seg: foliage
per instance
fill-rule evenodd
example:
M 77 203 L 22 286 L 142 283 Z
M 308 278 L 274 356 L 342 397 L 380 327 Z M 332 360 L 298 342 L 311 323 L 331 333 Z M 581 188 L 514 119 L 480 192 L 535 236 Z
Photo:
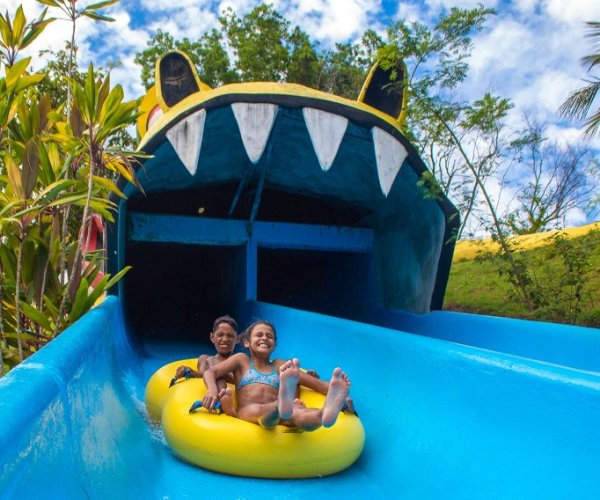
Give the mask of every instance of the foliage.
M 519 202 L 519 209 L 511 210 L 505 218 L 509 231 L 514 234 L 532 234 L 564 226 L 567 213 L 578 207 L 592 219 L 597 213 L 598 201 L 596 195 L 596 187 L 599 170 L 597 160 L 588 147 L 580 143 L 559 145 L 556 141 L 550 142 L 544 137 L 541 125 L 528 123 L 528 127 L 519 134 L 518 138 L 510 143 L 509 150 L 513 157 L 511 170 L 519 176 L 520 180 L 515 192 L 515 200 Z M 507 181 L 508 187 L 512 186 L 512 182 Z
M 509 272 L 498 274 L 498 267 L 503 265 L 502 255 L 483 254 L 475 259 L 453 263 L 446 295 L 445 309 L 487 314 L 600 327 L 600 232 L 594 231 L 576 238 L 569 238 L 559 231 L 548 237 L 548 245 L 529 250 L 523 249 L 516 243 L 518 258 L 528 270 L 531 292 L 536 301 L 536 307 L 530 310 L 526 307 L 521 297 L 511 285 Z
M 590 112 L 600 89 L 600 78 L 592 75 L 585 86 L 571 93 L 567 99 L 560 107 L 560 111 L 565 117 L 577 119 L 584 119 Z M 600 21 L 587 22 L 588 30 L 588 36 L 592 43 L 592 53 L 584 57 L 581 61 L 584 66 L 589 72 L 596 70 L 600 67 Z M 600 108 L 597 108 L 587 119 L 585 123 L 586 131 L 587 135 L 593 135 L 598 132 L 600 125 Z
M 12 67 L 17 60 L 17 56 L 19 51 L 28 47 L 43 31 L 46 26 L 54 20 L 52 19 L 45 19 L 46 9 L 42 12 L 38 19 L 28 25 L 23 10 L 22 6 L 19 6 L 12 21 L 7 11 L 6 16 L 0 15 L 0 63 L 2 63 L 7 67 Z
M 268 81 L 298 83 L 343 96 L 357 98 L 368 68 L 372 62 L 376 48 L 373 42 L 377 38 L 374 32 L 366 32 L 359 44 L 337 44 L 335 50 L 320 51 L 318 44 L 310 39 L 309 35 L 296 26 L 295 27 L 270 5 L 260 4 L 245 16 L 239 16 L 229 7 L 219 18 L 220 27 L 204 34 L 196 42 L 186 38 L 177 41 L 168 33 L 158 30 L 151 38 L 146 49 L 135 55 L 135 62 L 141 66 L 141 79 L 147 89 L 154 84 L 154 65 L 159 56 L 169 50 L 177 49 L 186 52 L 199 70 L 199 75 L 204 82 L 213 87 L 225 84 L 246 81 Z
M 111 146 L 110 139 L 136 120 L 138 102 L 124 102 L 121 86 L 111 88 L 109 76 L 98 78 L 91 65 L 83 80 L 77 78 L 65 79 L 74 99 L 68 111 L 63 94 L 57 93 L 53 98 L 40 85 L 46 75 L 28 72 L 30 60 L 3 55 L 0 69 L 0 132 L 0 285 L 0 375 L 44 345 L 93 306 L 97 299 L 125 273 L 127 268 L 114 276 L 103 274 L 103 249 L 89 249 L 90 219 L 98 216 L 112 221 L 113 203 L 108 200 L 108 192 L 123 196 L 111 178 L 101 175 L 107 168 L 134 182 L 132 162 L 136 155 Z M 2 40 L 15 56 L 45 24 L 39 20 L 28 25 L 18 9 L 14 22 L 4 22 L 13 27 L 12 39 L 19 42 L 11 46 L 4 29 L 1 33 Z M 97 20 L 96 9 L 113 1 L 90 6 L 84 11 Z M 55 6 L 64 3 L 48 0 L 41 3 Z M 25 27 L 16 38 L 14 32 L 21 24 Z
M 401 21 L 387 31 L 387 42 L 378 52 L 383 68 L 393 68 L 403 59 L 409 68 L 408 88 L 410 103 L 406 123 L 406 134 L 415 141 L 443 193 L 454 200 L 463 219 L 456 237 L 461 238 L 470 218 L 476 218 L 498 244 L 500 250 L 496 261 L 500 274 L 507 277 L 513 293 L 518 295 L 528 311 L 538 310 L 549 301 L 539 298 L 555 291 L 548 283 L 532 279 L 532 263 L 513 247 L 509 238 L 512 234 L 540 231 L 564 221 L 565 214 L 574 207 L 592 203 L 596 184 L 594 171 L 598 173 L 597 165 L 591 159 L 587 148 L 571 145 L 563 150 L 544 146 L 541 129 L 530 125 L 523 131 L 514 131 L 506 126 L 505 119 L 513 104 L 507 99 L 487 93 L 468 101 L 457 97 L 460 84 L 467 78 L 472 35 L 483 28 L 486 18 L 494 14 L 493 10 L 480 6 L 473 9 L 453 8 L 442 16 L 435 27 L 430 28 L 418 22 L 408 23 Z M 498 205 L 500 195 L 505 187 L 511 187 L 516 193 L 517 208 L 507 212 Z M 425 190 L 426 196 L 436 197 L 440 194 L 429 177 L 423 176 L 419 183 Z M 505 161 L 512 156 L 513 162 Z M 512 186 L 507 179 L 513 179 Z

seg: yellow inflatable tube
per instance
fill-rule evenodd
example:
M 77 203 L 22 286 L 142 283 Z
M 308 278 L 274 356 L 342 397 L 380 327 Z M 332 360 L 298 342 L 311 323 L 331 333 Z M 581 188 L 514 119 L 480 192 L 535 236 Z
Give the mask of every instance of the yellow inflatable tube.
M 189 462 L 214 471 L 235 475 L 268 478 L 303 478 L 330 475 L 345 469 L 354 463 L 360 455 L 364 446 L 365 434 L 362 424 L 356 415 L 342 413 L 333 427 L 319 429 L 313 432 L 301 432 L 282 425 L 268 431 L 255 424 L 221 414 L 209 413 L 202 409 L 190 414 L 189 409 L 193 402 L 202 398 L 206 389 L 201 379 L 182 380 L 169 389 L 169 384 L 177 367 L 183 364 L 190 366 L 190 360 L 169 364 L 157 371 L 149 381 L 146 391 L 146 403 L 150 414 L 162 409 L 161 424 L 168 444 L 178 456 Z M 324 395 L 303 388 L 300 397 L 310 407 L 323 407 Z
M 153 374 L 146 385 L 145 396 L 145 403 L 150 417 L 155 421 L 160 421 L 164 405 L 167 398 L 171 393 L 168 389 L 178 367 L 181 366 L 187 366 L 196 369 L 197 365 L 197 358 L 192 358 L 173 362 L 163 366 Z M 185 379 L 180 379 L 177 384 L 181 384 Z

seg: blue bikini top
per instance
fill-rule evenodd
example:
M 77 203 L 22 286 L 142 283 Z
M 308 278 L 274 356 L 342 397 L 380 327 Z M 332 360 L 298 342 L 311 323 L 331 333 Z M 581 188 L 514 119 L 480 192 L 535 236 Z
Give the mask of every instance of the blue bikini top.
M 245 386 L 256 383 L 269 385 L 278 390 L 279 390 L 280 382 L 279 376 L 273 367 L 271 363 L 269 363 L 271 369 L 271 373 L 267 374 L 260 372 L 255 368 L 253 358 L 250 359 L 250 368 L 243 376 L 236 387 L 237 391 Z

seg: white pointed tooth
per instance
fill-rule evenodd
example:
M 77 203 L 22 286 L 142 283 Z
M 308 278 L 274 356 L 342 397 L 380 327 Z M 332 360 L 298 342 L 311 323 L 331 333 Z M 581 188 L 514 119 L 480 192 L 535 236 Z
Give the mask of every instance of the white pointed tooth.
M 329 170 L 337 154 L 338 150 L 347 128 L 348 119 L 344 117 L 313 108 L 303 108 L 303 114 L 312 143 L 320 165 L 323 171 Z
M 263 153 L 274 123 L 278 108 L 277 105 L 262 103 L 233 103 L 231 106 L 238 125 L 243 143 L 249 158 L 251 162 L 256 164 L 260 159 Z
M 387 197 L 398 173 L 404 161 L 408 155 L 408 153 L 402 144 L 390 134 L 381 129 L 374 127 L 372 131 L 375 154 L 380 186 L 384 195 Z
M 206 109 L 202 109 L 182 120 L 165 133 L 167 137 L 182 162 L 191 175 L 196 174 L 203 136 L 206 113 Z

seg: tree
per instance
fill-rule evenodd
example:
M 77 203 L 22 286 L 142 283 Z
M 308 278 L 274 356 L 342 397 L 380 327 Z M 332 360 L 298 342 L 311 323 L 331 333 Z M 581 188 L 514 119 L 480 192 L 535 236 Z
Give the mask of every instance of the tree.
M 88 6 L 81 9 L 77 7 L 77 0 L 37 0 L 38 2 L 59 10 L 64 14 L 71 25 L 71 38 L 68 44 L 69 54 L 68 59 L 67 76 L 73 79 L 73 73 L 76 69 L 76 54 L 77 50 L 76 41 L 76 28 L 78 19 L 82 17 L 87 17 L 94 20 L 106 22 L 114 22 L 114 19 L 100 13 L 99 10 L 114 4 L 120 0 L 105 0 Z M 71 100 L 70 94 L 67 99 L 67 106 L 70 106 Z
M 289 58 L 288 42 L 289 24 L 271 5 L 260 4 L 248 14 L 240 17 L 229 7 L 219 19 L 228 44 L 235 54 L 234 66 L 242 81 L 284 81 L 286 74 L 286 68 Z
M 93 209 L 106 219 L 113 221 L 110 211 L 111 205 L 106 197 L 94 197 L 94 192 L 107 186 L 102 183 L 98 186 L 96 175 L 100 169 L 109 169 L 118 173 L 141 189 L 141 186 L 135 177 L 135 171 L 132 165 L 133 158 L 144 156 L 141 154 L 107 147 L 108 139 L 121 130 L 134 123 L 138 115 L 139 101 L 123 102 L 124 92 L 120 85 L 110 88 L 110 76 L 98 81 L 90 64 L 84 86 L 73 80 L 70 81 L 73 95 L 73 108 L 69 122 L 59 123 L 59 133 L 56 137 L 61 140 L 68 154 L 86 167 L 79 170 L 87 185 L 85 201 L 83 207 L 82 219 L 74 253 L 74 258 L 68 281 L 58 311 L 55 332 L 59 331 L 62 325 L 64 311 L 68 300 L 74 301 L 81 280 L 85 279 L 82 275 L 82 263 L 85 259 L 91 225 L 90 210 Z M 116 191 L 113 186 L 110 191 Z
M 69 113 L 59 91 L 55 102 L 38 88 L 45 77 L 43 73 L 29 74 L 30 58 L 18 59 L 18 53 L 31 39 L 28 30 L 38 30 L 39 22 L 27 24 L 19 8 L 13 22 L 6 16 L 0 30 L 3 54 L 0 58 L 0 123 L 0 285 L 0 374 L 37 350 L 91 307 L 100 295 L 117 281 L 127 269 L 114 276 L 100 274 L 102 256 L 99 252 L 87 253 L 91 213 L 99 214 L 112 221 L 112 204 L 108 199 L 108 192 L 122 194 L 111 178 L 99 176 L 101 168 L 112 169 L 134 182 L 132 163 L 134 155 L 111 145 L 111 138 L 132 123 L 137 116 L 137 101 L 125 103 L 121 87 L 111 89 L 108 77 L 101 79 L 90 68 L 82 85 L 76 78 L 68 80 L 75 97 Z M 67 214 L 72 206 L 74 215 L 81 216 L 80 224 Z M 113 1 L 88 7 L 90 12 Z M 58 83 L 55 89 L 62 89 L 62 81 Z M 67 229 L 63 235 L 61 224 Z
M 310 36 L 297 26 L 293 27 L 273 6 L 262 4 L 240 17 L 231 9 L 226 10 L 219 18 L 220 27 L 202 35 L 197 41 L 176 40 L 168 33 L 158 30 L 151 38 L 146 49 L 135 55 L 135 62 L 141 66 L 141 80 L 148 90 L 154 83 L 154 64 L 161 54 L 169 50 L 177 49 L 186 53 L 197 67 L 201 80 L 213 87 L 243 81 L 268 81 L 297 83 L 354 99 L 358 96 L 368 69 L 372 63 L 376 48 L 374 42 L 377 37 L 374 32 L 368 31 L 359 44 L 338 44 L 335 50 L 320 51 L 317 43 L 311 40 Z
M 591 76 L 587 85 L 571 93 L 567 99 L 561 106 L 559 110 L 562 115 L 569 118 L 580 120 L 585 118 L 589 113 L 596 100 L 597 95 L 600 90 L 600 79 L 596 76 Z M 600 67 L 600 22 L 595 21 L 586 23 L 589 29 L 588 36 L 591 40 L 593 53 L 583 58 L 582 62 L 589 72 Z M 596 134 L 600 126 L 600 106 L 589 117 L 585 123 L 585 127 L 586 134 L 591 135 Z
M 489 210 L 495 213 L 495 204 L 488 195 L 485 183 L 495 172 L 501 157 L 501 147 L 504 127 L 503 120 L 511 106 L 508 100 L 488 93 L 469 102 L 457 98 L 457 89 L 469 74 L 467 61 L 472 49 L 471 36 L 482 29 L 487 18 L 496 12 L 481 6 L 473 9 L 453 8 L 431 28 L 420 22 L 399 21 L 388 29 L 383 45 L 378 49 L 377 56 L 385 70 L 395 68 L 401 60 L 406 63 L 408 71 L 407 83 L 409 104 L 403 131 L 415 144 L 427 162 L 431 172 L 444 194 L 454 200 L 461 214 L 462 224 L 456 237 L 460 238 L 481 194 Z M 433 184 L 426 173 L 421 185 L 432 188 Z M 400 80 L 395 86 L 405 85 Z
M 5 16 L 0 13 L 0 63 L 4 63 L 7 68 L 12 67 L 17 60 L 18 52 L 23 49 L 27 48 L 43 31 L 46 26 L 55 19 L 45 19 L 47 9 L 44 9 L 38 19 L 28 24 L 21 5 L 19 6 L 13 19 L 9 18 L 8 11 Z
M 576 208 L 587 209 L 588 215 L 594 215 L 596 208 L 596 182 L 599 170 L 597 161 L 589 148 L 582 143 L 560 145 L 555 141 L 550 143 L 543 135 L 542 125 L 528 122 L 528 127 L 509 145 L 514 157 L 510 168 L 517 171 L 515 200 L 519 203 L 519 208 L 510 212 L 506 219 L 511 232 L 515 234 L 530 234 L 549 230 L 564 226 L 568 212 Z
M 406 132 L 433 163 L 431 171 L 438 174 L 443 189 L 451 195 L 457 186 L 464 199 L 459 205 L 464 220 L 457 237 L 461 235 L 466 219 L 472 214 L 476 204 L 481 200 L 485 209 L 485 226 L 499 246 L 500 272 L 507 276 L 517 295 L 530 311 L 540 307 L 538 290 L 532 280 L 526 263 L 517 252 L 510 239 L 510 226 L 499 209 L 486 182 L 497 173 L 507 147 L 510 132 L 506 130 L 503 120 L 511 106 L 510 100 L 487 94 L 468 103 L 456 98 L 456 89 L 467 76 L 472 34 L 482 29 L 486 19 L 495 12 L 481 6 L 474 9 L 453 8 L 431 29 L 420 23 L 399 22 L 388 31 L 386 45 L 378 51 L 384 68 L 395 68 L 399 60 L 405 60 L 409 68 L 408 89 L 411 101 L 406 122 Z M 427 188 L 431 186 L 427 173 L 420 183 Z M 429 189 L 429 196 L 435 196 L 435 190 Z M 395 85 L 404 85 L 403 81 Z

